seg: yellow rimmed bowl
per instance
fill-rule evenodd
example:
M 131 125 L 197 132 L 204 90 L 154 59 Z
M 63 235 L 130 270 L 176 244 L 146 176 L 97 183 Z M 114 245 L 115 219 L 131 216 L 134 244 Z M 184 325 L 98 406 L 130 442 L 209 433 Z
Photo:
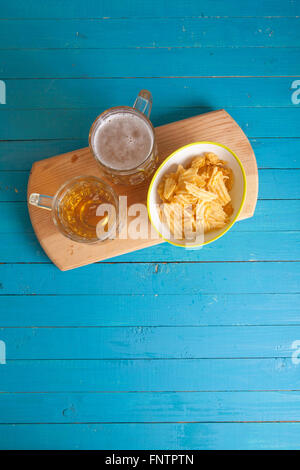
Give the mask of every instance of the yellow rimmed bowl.
M 229 222 L 226 226 L 221 229 L 217 229 L 204 234 L 200 243 L 189 246 L 192 248 L 196 248 L 212 242 L 216 240 L 226 233 L 236 222 L 244 204 L 246 193 L 246 175 L 242 164 L 237 155 L 227 147 L 219 143 L 205 141 L 188 144 L 175 151 L 168 157 L 164 160 L 155 173 L 152 179 L 148 190 L 147 203 L 147 208 L 150 221 L 154 228 L 164 240 L 174 245 L 187 248 L 188 247 L 185 241 L 176 240 L 171 233 L 167 239 L 164 234 L 169 231 L 165 223 L 161 221 L 159 216 L 158 205 L 162 203 L 157 191 L 157 188 L 163 176 L 168 173 L 176 171 L 178 165 L 180 164 L 185 167 L 189 165 L 193 158 L 206 152 L 212 152 L 216 154 L 218 158 L 227 162 L 227 166 L 232 169 L 234 176 L 234 184 L 230 194 L 234 210 Z

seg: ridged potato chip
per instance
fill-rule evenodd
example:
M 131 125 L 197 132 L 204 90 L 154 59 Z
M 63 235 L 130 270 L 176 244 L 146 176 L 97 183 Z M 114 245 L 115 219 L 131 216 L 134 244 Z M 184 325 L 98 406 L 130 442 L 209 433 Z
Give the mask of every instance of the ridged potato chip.
M 194 158 L 186 169 L 182 165 L 178 165 L 176 172 L 170 173 L 164 176 L 157 189 L 159 195 L 164 204 L 160 214 L 161 219 L 165 218 L 168 226 L 175 238 L 182 239 L 186 237 L 186 232 L 192 229 L 196 231 L 202 230 L 205 233 L 211 230 L 222 228 L 229 222 L 229 218 L 233 212 L 233 208 L 231 202 L 231 198 L 229 193 L 234 183 L 233 174 L 232 170 L 212 152 L 208 152 Z

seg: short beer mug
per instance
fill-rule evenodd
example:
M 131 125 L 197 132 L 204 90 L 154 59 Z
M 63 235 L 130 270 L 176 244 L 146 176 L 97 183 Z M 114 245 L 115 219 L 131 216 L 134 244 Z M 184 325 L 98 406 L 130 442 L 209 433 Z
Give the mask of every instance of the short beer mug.
M 76 242 L 93 243 L 114 237 L 119 227 L 119 209 L 118 198 L 113 189 L 100 179 L 93 176 L 79 176 L 70 180 L 60 187 L 53 197 L 36 193 L 29 194 L 29 204 L 52 211 L 52 218 L 59 231 L 65 236 Z
M 132 107 L 124 106 L 120 106 L 108 109 L 98 116 L 91 127 L 89 135 L 89 145 L 92 153 L 104 172 L 114 183 L 134 185 L 141 183 L 150 177 L 157 165 L 158 158 L 156 146 L 154 129 L 149 119 L 152 105 L 152 97 L 150 92 L 146 90 L 141 90 Z

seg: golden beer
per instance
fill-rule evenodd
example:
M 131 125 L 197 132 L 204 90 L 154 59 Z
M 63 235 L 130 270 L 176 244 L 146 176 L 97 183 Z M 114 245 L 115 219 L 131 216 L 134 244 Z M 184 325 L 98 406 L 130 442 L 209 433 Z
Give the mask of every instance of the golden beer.
M 97 209 L 102 204 L 109 204 L 115 207 L 115 203 L 113 195 L 96 179 L 92 177 L 84 177 L 79 179 L 68 189 L 67 189 L 60 199 L 58 206 L 58 219 L 68 233 L 74 236 L 91 241 L 98 239 L 96 230 L 99 223 L 101 224 L 104 233 L 108 231 L 110 213 L 105 211 L 102 215 L 97 215 Z

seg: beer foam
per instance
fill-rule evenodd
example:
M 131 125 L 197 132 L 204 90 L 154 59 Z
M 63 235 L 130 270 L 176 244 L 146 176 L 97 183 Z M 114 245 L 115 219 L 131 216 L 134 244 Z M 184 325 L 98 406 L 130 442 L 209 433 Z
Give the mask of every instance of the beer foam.
M 95 129 L 92 139 L 92 146 L 95 154 L 100 163 L 114 170 L 126 171 L 134 168 L 143 163 L 151 151 L 153 144 L 153 136 L 152 129 L 148 123 L 141 117 L 129 111 L 124 111 L 111 114 L 104 118 Z

